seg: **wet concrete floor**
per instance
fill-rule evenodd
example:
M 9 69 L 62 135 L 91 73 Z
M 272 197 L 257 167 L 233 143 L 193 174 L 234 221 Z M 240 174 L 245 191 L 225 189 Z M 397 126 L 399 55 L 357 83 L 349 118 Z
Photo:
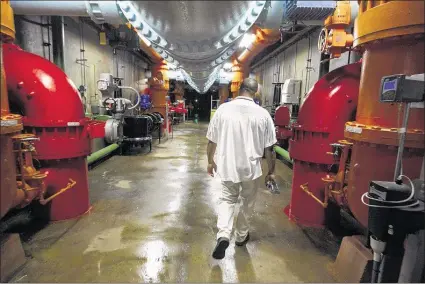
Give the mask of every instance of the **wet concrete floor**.
M 334 261 L 337 250 L 337 242 L 327 230 L 303 229 L 288 221 L 282 210 L 289 202 L 292 171 L 282 162 L 277 162 L 277 176 L 282 193 L 274 196 L 264 188 L 259 189 L 251 231 L 251 240 L 246 247 L 235 247 L 233 239 L 224 260 L 214 260 L 210 255 L 215 244 L 217 205 L 220 189 L 220 181 L 206 175 L 206 135 L 207 124 L 194 124 L 189 122 L 178 126 L 173 139 L 155 146 L 152 152 L 126 156 L 114 156 L 89 172 L 90 195 L 93 210 L 79 219 L 53 223 L 35 234 L 24 246 L 29 262 L 13 277 L 12 282 L 334 282 L 328 271 L 329 264 Z

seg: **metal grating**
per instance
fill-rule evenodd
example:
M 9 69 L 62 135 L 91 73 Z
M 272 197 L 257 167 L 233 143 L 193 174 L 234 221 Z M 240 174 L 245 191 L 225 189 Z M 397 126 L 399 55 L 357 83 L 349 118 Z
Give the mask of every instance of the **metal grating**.
M 284 1 L 284 13 L 283 18 L 284 22 L 287 21 L 292 21 L 296 20 L 300 21 L 315 20 L 323 20 L 333 12 L 336 6 L 336 1 L 307 1 L 289 0 Z

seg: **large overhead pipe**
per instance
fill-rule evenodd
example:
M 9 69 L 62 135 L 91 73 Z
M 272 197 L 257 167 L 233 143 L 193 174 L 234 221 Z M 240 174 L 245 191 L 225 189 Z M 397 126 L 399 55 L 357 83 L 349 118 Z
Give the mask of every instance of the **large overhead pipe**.
M 252 40 L 241 53 L 237 56 L 233 56 L 232 62 L 233 64 L 232 70 L 233 74 L 233 78 L 231 84 L 231 92 L 235 94 L 235 97 L 238 91 L 239 87 L 243 80 L 247 75 L 248 67 L 253 58 L 267 46 L 274 43 L 280 39 L 280 34 L 278 30 L 266 29 L 262 29 L 256 26 L 252 28 L 253 33 L 252 36 Z
M 58 16 L 90 17 L 97 24 L 107 23 L 115 25 L 123 24 L 123 21 L 119 13 L 116 1 L 19 1 L 15 0 L 10 2 L 15 14 L 20 15 L 35 15 Z

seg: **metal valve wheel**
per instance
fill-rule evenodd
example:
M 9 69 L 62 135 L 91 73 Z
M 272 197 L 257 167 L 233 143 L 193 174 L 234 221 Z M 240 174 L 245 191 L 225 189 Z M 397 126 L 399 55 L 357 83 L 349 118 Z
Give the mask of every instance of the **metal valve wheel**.
M 318 42 L 318 50 L 322 53 L 326 53 L 327 55 L 327 41 L 329 33 L 327 29 L 325 28 L 323 28 L 320 33 L 319 35 Z

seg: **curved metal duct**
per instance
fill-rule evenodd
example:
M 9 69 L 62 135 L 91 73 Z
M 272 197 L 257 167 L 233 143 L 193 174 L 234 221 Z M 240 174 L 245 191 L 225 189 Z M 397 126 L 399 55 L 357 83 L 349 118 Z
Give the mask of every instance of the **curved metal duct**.
M 230 58 L 237 49 L 236 43 L 241 36 L 250 29 L 262 13 L 268 1 L 185 1 L 171 2 L 149 1 L 117 1 L 123 15 L 141 35 L 151 43 L 154 50 L 163 57 L 165 61 L 179 68 L 184 70 L 183 74 L 188 82 L 196 91 L 203 93 L 207 91 L 214 81 L 218 79 L 218 70 L 224 62 Z
M 128 21 L 136 30 L 141 38 L 166 61 L 185 71 L 183 73 L 191 86 L 201 93 L 206 92 L 213 82 L 218 79 L 218 70 L 224 62 L 230 58 L 237 49 L 237 41 L 257 20 L 262 14 L 262 21 L 266 23 L 267 13 L 263 13 L 269 1 L 119 1 L 11 1 L 12 6 L 16 14 L 33 15 L 88 16 L 97 23 L 123 24 Z M 278 1 L 273 1 L 275 6 L 283 6 L 283 3 L 279 5 Z

